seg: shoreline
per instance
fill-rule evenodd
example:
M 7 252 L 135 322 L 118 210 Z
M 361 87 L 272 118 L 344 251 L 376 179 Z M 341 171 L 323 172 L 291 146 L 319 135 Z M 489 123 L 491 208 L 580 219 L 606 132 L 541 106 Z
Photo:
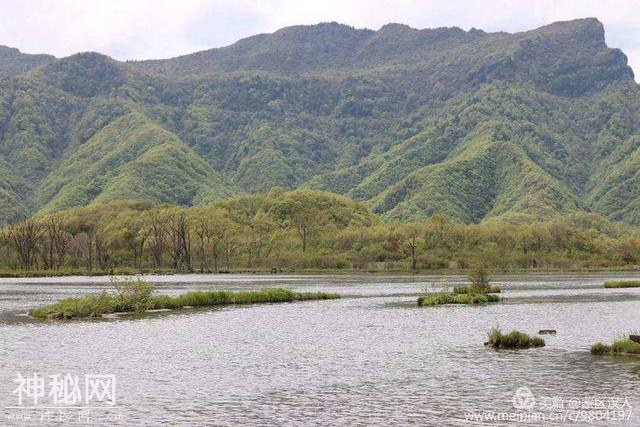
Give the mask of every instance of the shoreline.
M 85 272 L 78 270 L 56 272 L 52 271 L 35 271 L 17 272 L 13 274 L 0 272 L 0 280 L 5 279 L 69 278 L 86 277 L 96 278 L 117 276 L 118 277 L 134 277 L 138 276 L 147 277 L 192 276 L 212 276 L 227 277 L 238 276 L 253 277 L 257 276 L 278 277 L 311 276 L 392 276 L 396 277 L 435 276 L 440 277 L 445 275 L 450 277 L 461 276 L 466 277 L 467 270 L 447 270 L 441 269 L 412 271 L 408 270 L 370 270 L 348 269 L 320 269 L 286 270 L 275 273 L 267 269 L 260 269 L 252 270 L 241 269 L 237 270 L 214 272 L 201 272 L 197 271 L 187 272 L 165 271 L 120 271 L 116 270 L 108 272 Z M 617 273 L 636 274 L 640 277 L 640 266 L 634 266 L 629 268 L 556 269 L 526 269 L 498 270 L 492 271 L 492 276 L 529 275 L 538 275 L 542 276 L 558 274 L 596 274 Z

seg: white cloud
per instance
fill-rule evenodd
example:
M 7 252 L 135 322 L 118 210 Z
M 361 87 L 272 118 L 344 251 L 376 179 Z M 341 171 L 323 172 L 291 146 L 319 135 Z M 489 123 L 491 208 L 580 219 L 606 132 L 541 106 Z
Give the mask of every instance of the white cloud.
M 556 21 L 592 16 L 604 22 L 609 46 L 623 48 L 636 72 L 640 76 L 640 14 L 637 0 L 531 0 L 527 1 L 493 0 L 478 1 L 442 0 L 335 0 L 313 1 L 289 0 L 90 0 L 0 0 L 0 43 L 17 47 L 26 52 L 44 52 L 64 56 L 80 51 L 95 50 L 123 59 L 163 58 L 228 44 L 240 38 L 262 32 L 271 32 L 288 25 L 335 21 L 355 26 L 376 29 L 388 22 L 400 22 L 419 28 L 444 26 L 475 27 L 490 31 L 522 31 Z

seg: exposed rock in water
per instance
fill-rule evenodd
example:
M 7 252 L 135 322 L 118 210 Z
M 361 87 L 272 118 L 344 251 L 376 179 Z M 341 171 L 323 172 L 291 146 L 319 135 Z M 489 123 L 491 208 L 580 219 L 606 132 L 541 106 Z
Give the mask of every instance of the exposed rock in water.
M 556 334 L 556 330 L 554 329 L 541 329 L 543 330 L 539 330 L 538 334 L 541 335 L 554 335 Z
M 64 313 L 62 312 L 54 312 L 56 313 L 51 313 L 47 315 L 47 320 L 60 320 L 64 319 Z
M 640 344 L 640 335 L 630 335 L 629 338 L 632 341 Z

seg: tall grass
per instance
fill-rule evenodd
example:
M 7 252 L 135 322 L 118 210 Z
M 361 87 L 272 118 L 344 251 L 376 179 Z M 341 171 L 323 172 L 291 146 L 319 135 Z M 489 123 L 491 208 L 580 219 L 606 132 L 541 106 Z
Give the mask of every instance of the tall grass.
M 457 286 L 453 287 L 453 294 L 465 294 L 474 293 L 478 294 L 487 293 L 500 293 L 501 289 L 495 285 L 489 285 L 488 287 L 480 289 L 475 288 L 473 285 L 465 285 L 461 286 Z
M 285 302 L 326 299 L 332 299 L 339 298 L 338 294 L 319 292 L 296 292 L 286 289 L 277 288 L 254 291 L 204 291 L 190 292 L 174 297 L 164 295 L 152 297 L 152 309 L 163 309 L 167 308 L 172 309 L 181 308 L 187 306 L 197 307 L 210 306 L 242 304 Z
M 635 280 L 631 281 L 609 281 L 604 283 L 604 287 L 607 288 L 631 288 L 640 287 L 640 280 Z
M 617 340 L 611 345 L 607 345 L 600 342 L 594 344 L 591 348 L 591 354 L 597 355 L 606 354 L 640 354 L 640 343 L 634 342 L 627 338 L 622 338 Z
M 600 342 L 598 342 L 592 345 L 590 350 L 591 354 L 596 355 L 609 354 L 613 351 L 611 351 L 611 346 L 605 344 Z
M 532 337 L 522 332 L 514 330 L 504 335 L 498 327 L 493 327 L 488 334 L 488 340 L 487 345 L 496 349 L 525 349 L 533 347 L 541 347 L 545 346 L 545 341 L 539 337 Z
M 99 317 L 105 314 L 120 312 L 141 312 L 151 309 L 178 309 L 188 306 L 199 307 L 246 304 L 285 302 L 339 298 L 339 294 L 320 292 L 297 292 L 286 289 L 268 289 L 252 291 L 206 291 L 190 292 L 173 297 L 166 295 L 151 295 L 151 288 L 146 282 L 138 280 L 130 280 L 114 293 L 109 294 L 105 292 L 98 295 L 88 295 L 76 298 L 68 298 L 47 306 L 32 310 L 29 314 L 34 317 L 44 319 L 51 315 L 59 319 Z

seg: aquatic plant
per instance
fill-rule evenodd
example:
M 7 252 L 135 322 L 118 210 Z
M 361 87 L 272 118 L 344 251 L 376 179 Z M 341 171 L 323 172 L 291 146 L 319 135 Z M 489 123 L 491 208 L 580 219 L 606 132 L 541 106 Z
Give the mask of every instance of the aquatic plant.
M 623 340 L 618 340 L 614 342 L 611 346 L 611 351 L 614 353 L 640 354 L 640 343 L 635 342 L 628 339 Z
M 631 281 L 609 281 L 604 283 L 604 287 L 607 288 L 631 288 L 640 287 L 640 280 L 635 280 Z
M 421 296 L 417 299 L 418 306 L 429 306 L 449 304 L 482 304 L 492 302 L 496 302 L 500 299 L 498 296 L 489 294 L 457 294 L 449 292 L 439 292 L 437 293 L 432 293 Z
M 504 335 L 499 328 L 495 327 L 488 332 L 488 340 L 486 344 L 488 346 L 495 349 L 525 349 L 533 347 L 541 347 L 545 346 L 545 342 L 542 338 L 533 336 L 532 337 L 525 333 L 515 330 L 512 331 Z
M 105 314 L 120 312 L 143 312 L 149 309 L 177 309 L 185 307 L 200 307 L 245 304 L 285 302 L 312 300 L 332 299 L 339 298 L 339 294 L 320 292 L 297 292 L 286 289 L 267 289 L 251 291 L 204 291 L 190 292 L 173 297 L 166 295 L 152 295 L 148 292 L 150 288 L 146 282 L 137 279 L 127 284 L 127 288 L 121 293 L 116 292 L 111 294 L 104 292 L 98 295 L 88 295 L 76 298 L 68 298 L 47 306 L 32 310 L 29 314 L 34 317 L 43 319 L 47 318 L 62 319 L 99 317 Z
M 613 342 L 613 344 L 609 345 L 604 344 L 600 342 L 596 343 L 592 346 L 590 350 L 592 355 L 613 354 L 640 354 L 640 343 L 633 341 L 627 337 L 621 337 Z
M 497 286 L 493 285 L 489 285 L 488 287 L 482 289 L 478 289 L 470 285 L 463 285 L 461 286 L 455 286 L 453 289 L 453 293 L 456 294 L 480 293 L 500 293 L 501 289 Z
M 596 355 L 607 354 L 611 353 L 611 346 L 605 344 L 600 342 L 598 342 L 592 345 L 590 350 L 591 354 Z

